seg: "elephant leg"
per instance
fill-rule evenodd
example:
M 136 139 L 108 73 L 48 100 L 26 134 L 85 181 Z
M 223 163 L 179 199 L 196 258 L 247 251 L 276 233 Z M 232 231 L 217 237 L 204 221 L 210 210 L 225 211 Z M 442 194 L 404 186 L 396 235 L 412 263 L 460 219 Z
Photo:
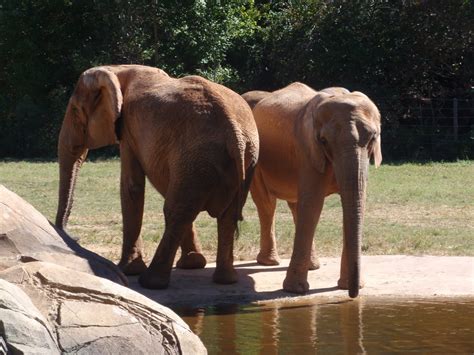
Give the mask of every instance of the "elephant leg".
M 193 222 L 190 229 L 185 231 L 183 239 L 181 243 L 181 256 L 176 265 L 178 268 L 187 269 L 195 269 L 204 268 L 206 265 L 206 259 L 202 253 L 201 248 L 195 227 Z
M 314 242 L 314 239 L 311 246 L 311 257 L 309 266 L 309 270 L 316 270 L 320 268 L 320 264 L 319 259 L 316 253 Z M 287 202 L 290 209 L 292 213 L 293 219 L 295 225 L 296 227 L 297 221 L 297 204 L 295 203 Z
M 233 251 L 235 234 L 237 227 L 237 214 L 238 202 L 235 198 L 229 207 L 222 216 L 217 218 L 218 232 L 218 247 L 216 261 L 216 269 L 213 275 L 213 281 L 220 284 L 229 284 L 237 282 L 238 277 L 233 265 Z
M 341 289 L 347 290 L 349 287 L 349 277 L 348 256 L 346 243 L 346 239 L 344 236 L 343 241 L 343 247 L 341 259 L 340 273 L 340 277 L 337 283 L 338 287 Z M 363 288 L 365 286 L 365 282 L 362 278 L 362 275 L 359 284 L 359 288 Z
M 269 193 L 264 183 L 262 175 L 257 165 L 257 167 L 251 186 L 251 194 L 257 208 L 260 222 L 260 250 L 257 256 L 257 262 L 262 265 L 280 265 L 280 260 L 277 251 L 275 233 L 275 220 L 276 198 Z
M 142 223 L 144 203 L 145 179 L 145 175 L 141 166 L 126 143 L 122 143 L 120 148 L 121 150 L 121 176 L 120 185 L 121 203 L 123 223 L 123 239 L 121 259 L 118 265 L 123 272 L 127 275 L 136 275 L 146 270 L 146 265 L 143 260 L 143 244 L 140 234 Z
M 165 225 L 165 231 L 155 254 L 147 270 L 140 275 L 139 280 L 140 285 L 146 288 L 153 289 L 160 289 L 167 288 L 169 284 L 171 271 L 174 260 L 177 250 L 186 234 L 192 231 L 192 225 L 194 220 L 199 212 L 198 203 L 192 197 L 186 198 L 184 191 L 178 191 L 178 193 L 169 193 L 165 201 L 164 207 Z
M 311 250 L 315 229 L 318 222 L 323 207 L 325 194 L 324 195 L 325 185 L 328 179 L 326 175 L 322 176 L 309 168 L 301 170 L 301 176 L 298 185 L 297 220 L 293 252 L 291 259 L 283 285 L 285 291 L 297 293 L 306 293 L 309 289 L 309 285 L 307 281 L 307 276 L 311 258 Z M 316 180 L 320 180 L 319 183 L 314 184 Z M 319 175 L 319 179 L 314 176 L 315 174 Z

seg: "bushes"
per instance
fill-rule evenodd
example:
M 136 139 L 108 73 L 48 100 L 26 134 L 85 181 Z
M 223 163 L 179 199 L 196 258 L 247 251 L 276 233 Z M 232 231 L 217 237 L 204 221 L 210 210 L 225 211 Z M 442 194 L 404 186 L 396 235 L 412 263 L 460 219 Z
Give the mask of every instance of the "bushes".
M 444 150 L 426 149 L 427 143 L 419 139 L 418 130 L 412 130 L 413 125 L 426 125 L 410 107 L 426 99 L 450 99 L 456 97 L 467 102 L 463 107 L 464 117 L 473 117 L 473 60 L 473 4 L 467 0 L 437 1 L 386 1 L 382 0 L 342 1 L 307 0 L 267 1 L 238 0 L 228 1 L 170 1 L 120 0 L 90 1 L 52 0 L 46 1 L 4 0 L 0 7 L 0 157 L 54 157 L 57 134 L 67 100 L 80 73 L 91 66 L 114 63 L 136 63 L 160 67 L 172 75 L 200 74 L 240 92 L 253 89 L 276 89 L 295 81 L 302 81 L 317 89 L 337 85 L 366 92 L 380 106 L 387 134 L 386 141 L 396 141 L 401 135 L 410 147 L 395 149 L 392 144 L 384 146 L 384 150 L 391 159 L 417 158 L 412 151 L 425 151 L 429 159 L 473 158 L 471 134 L 460 134 L 452 153 L 445 154 Z M 435 122 L 427 125 L 433 130 L 438 129 Z

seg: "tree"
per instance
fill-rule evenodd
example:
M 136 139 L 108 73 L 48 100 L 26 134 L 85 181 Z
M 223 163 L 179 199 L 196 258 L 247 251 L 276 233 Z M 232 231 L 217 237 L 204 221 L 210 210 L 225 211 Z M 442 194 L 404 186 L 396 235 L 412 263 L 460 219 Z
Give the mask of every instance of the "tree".
M 294 81 L 301 81 L 317 89 L 335 85 L 365 92 L 381 107 L 387 139 L 394 138 L 384 151 L 404 157 L 420 143 L 414 137 L 403 141 L 405 152 L 395 143 L 402 127 L 420 123 L 420 117 L 409 107 L 432 98 L 443 100 L 455 97 L 465 100 L 463 110 L 472 110 L 473 78 L 474 2 L 466 0 L 437 1 L 433 0 L 365 0 L 355 1 L 333 0 L 185 0 L 133 0 L 0 0 L 0 142 L 0 156 L 33 157 L 55 157 L 57 135 L 67 101 L 81 71 L 97 65 L 137 63 L 160 67 L 173 76 L 198 74 L 225 85 L 239 92 L 255 89 L 274 90 Z M 465 115 L 459 143 L 451 157 L 473 155 L 469 124 Z M 436 130 L 443 120 L 435 120 L 429 124 Z

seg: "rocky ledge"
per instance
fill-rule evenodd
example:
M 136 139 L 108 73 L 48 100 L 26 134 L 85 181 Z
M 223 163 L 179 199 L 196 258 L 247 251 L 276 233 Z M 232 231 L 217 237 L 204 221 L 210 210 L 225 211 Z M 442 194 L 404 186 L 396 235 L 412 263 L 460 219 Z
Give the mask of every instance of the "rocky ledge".
M 17 195 L 0 185 L 0 353 L 9 352 L 13 354 L 178 354 L 207 354 L 203 344 L 182 319 L 171 310 L 126 287 L 127 279 L 113 263 L 81 247 L 64 232 L 56 230 L 45 217 Z

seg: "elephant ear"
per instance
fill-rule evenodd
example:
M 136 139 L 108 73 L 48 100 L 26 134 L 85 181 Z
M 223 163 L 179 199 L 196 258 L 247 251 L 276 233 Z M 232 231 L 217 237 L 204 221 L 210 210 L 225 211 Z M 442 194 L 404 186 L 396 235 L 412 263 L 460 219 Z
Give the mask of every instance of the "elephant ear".
M 381 164 L 382 160 L 381 143 L 381 137 L 380 130 L 379 128 L 379 133 L 376 138 L 372 149 L 372 155 L 375 167 L 378 168 Z
M 82 103 L 86 113 L 87 137 L 86 143 L 88 148 L 93 149 L 108 145 L 115 144 L 118 140 L 116 136 L 115 124 L 121 113 L 123 98 L 119 81 L 116 75 L 105 67 L 96 67 L 88 70 L 83 73 L 80 80 L 81 86 L 85 92 L 82 99 Z
M 327 158 L 322 144 L 319 140 L 320 132 L 322 128 L 322 122 L 319 121 L 316 113 L 318 107 L 323 100 L 331 96 L 326 93 L 318 93 L 310 100 L 302 111 L 302 115 L 299 119 L 296 126 L 296 134 L 300 141 L 302 149 L 307 157 L 319 173 L 324 173 L 326 168 Z
M 377 126 L 377 136 L 373 145 L 371 155 L 373 159 L 375 167 L 378 168 L 381 164 L 382 160 L 381 141 L 381 115 L 377 107 L 368 96 L 360 92 L 357 91 L 352 93 L 353 94 L 360 96 L 368 100 L 368 101 L 372 107 L 373 115 L 372 117 L 375 119 Z

